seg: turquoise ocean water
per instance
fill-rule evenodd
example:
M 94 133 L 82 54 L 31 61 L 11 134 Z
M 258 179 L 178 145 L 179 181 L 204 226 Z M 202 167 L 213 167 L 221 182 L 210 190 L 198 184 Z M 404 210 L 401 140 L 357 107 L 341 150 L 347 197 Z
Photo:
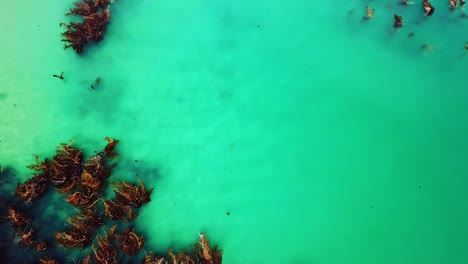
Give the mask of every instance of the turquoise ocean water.
M 180 249 L 196 240 L 199 232 L 206 232 L 212 243 L 221 245 L 225 264 L 250 263 L 334 264 L 353 263 L 447 263 L 468 263 L 468 201 L 467 197 L 468 121 L 468 56 L 465 48 L 468 20 L 460 17 L 461 9 L 450 12 L 446 1 L 434 0 L 435 15 L 423 20 L 421 5 L 402 7 L 396 2 L 390 2 L 395 11 L 405 17 L 405 27 L 397 32 L 392 30 L 392 13 L 383 1 L 350 1 L 346 3 L 319 1 L 209 1 L 135 1 L 117 0 L 111 6 L 112 19 L 103 42 L 87 49 L 83 57 L 61 48 L 59 23 L 68 20 L 64 15 L 72 5 L 71 1 L 3 1 L 0 23 L 0 165 L 13 167 L 22 181 L 32 174 L 25 166 L 35 161 L 31 153 L 45 157 L 53 155 L 55 146 L 73 138 L 77 146 L 92 150 L 101 149 L 104 136 L 121 139 L 118 150 L 121 155 L 114 177 L 134 180 L 136 173 L 155 192 L 151 203 L 143 207 L 136 223 L 147 236 L 147 248 L 162 251 L 170 247 Z M 362 20 L 366 4 L 375 8 L 375 18 L 369 21 Z M 88 87 L 98 77 L 103 78 L 100 86 L 93 91 Z M 64 71 L 65 82 L 51 77 Z M 425 43 L 430 49 L 420 50 Z

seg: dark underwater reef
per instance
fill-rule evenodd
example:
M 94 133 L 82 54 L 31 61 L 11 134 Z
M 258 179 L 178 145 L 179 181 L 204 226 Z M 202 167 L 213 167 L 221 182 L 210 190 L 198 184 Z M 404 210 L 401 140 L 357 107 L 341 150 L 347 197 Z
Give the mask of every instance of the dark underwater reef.
M 200 234 L 199 241 L 189 247 L 188 251 L 174 252 L 170 249 L 164 254 L 144 250 L 145 240 L 144 236 L 131 222 L 138 217 L 138 209 L 150 202 L 153 189 L 148 189 L 138 177 L 134 183 L 114 179 L 109 185 L 108 180 L 112 173 L 112 169 L 117 165 L 114 158 L 118 156 L 115 148 L 119 141 L 106 137 L 107 144 L 103 150 L 87 158 L 83 155 L 83 150 L 72 146 L 72 142 L 57 147 L 55 156 L 41 160 L 36 155 L 36 163 L 28 166 L 35 174 L 23 183 L 13 184 L 16 175 L 12 168 L 0 168 L 0 198 L 2 202 L 0 209 L 0 233 L 0 263 L 83 263 L 111 263 L 206 264 L 222 264 L 222 251 L 215 246 L 211 247 L 205 234 Z M 110 199 L 105 199 L 105 192 L 108 187 L 112 189 L 114 197 Z M 65 213 L 72 211 L 72 215 Z

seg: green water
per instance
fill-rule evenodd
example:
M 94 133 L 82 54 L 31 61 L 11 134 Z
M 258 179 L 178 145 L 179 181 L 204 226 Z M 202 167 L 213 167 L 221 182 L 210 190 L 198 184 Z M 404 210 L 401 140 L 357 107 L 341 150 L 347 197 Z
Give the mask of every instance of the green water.
M 92 150 L 101 149 L 105 136 L 121 139 L 118 150 L 121 155 L 114 177 L 135 180 L 135 173 L 155 191 L 152 202 L 144 207 L 136 223 L 148 234 L 146 247 L 161 251 L 170 247 L 180 249 L 196 240 L 199 232 L 206 232 L 211 240 L 223 249 L 225 264 L 250 263 L 392 263 L 468 263 L 468 213 L 467 192 L 468 124 L 467 59 L 463 49 L 468 21 L 458 17 L 460 10 L 449 12 L 446 1 L 432 1 L 437 10 L 432 18 L 423 20 L 420 4 L 403 8 L 392 2 L 394 9 L 405 17 L 405 27 L 396 33 L 392 31 L 392 14 L 385 3 L 356 1 L 345 3 L 294 0 L 290 1 L 116 1 L 111 7 L 112 20 L 104 41 L 80 57 L 61 47 L 59 22 L 68 21 L 64 15 L 73 4 L 69 1 L 44 0 L 40 2 L 5 1 L 0 13 L 0 165 L 14 167 L 23 180 L 31 175 L 25 166 L 34 160 L 31 154 L 51 157 L 57 144 L 74 139 L 77 146 Z M 365 22 L 361 20 L 366 3 L 376 8 L 375 19 Z M 103 81 L 96 91 L 88 87 L 99 75 Z M 65 83 L 51 77 L 65 71 Z M 432 45 L 432 50 L 420 51 L 423 43 Z

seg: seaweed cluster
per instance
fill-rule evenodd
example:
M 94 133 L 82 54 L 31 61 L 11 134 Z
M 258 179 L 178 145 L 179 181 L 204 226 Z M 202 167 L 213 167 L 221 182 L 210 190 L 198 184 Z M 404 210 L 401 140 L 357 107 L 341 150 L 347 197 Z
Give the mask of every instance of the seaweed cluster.
M 218 264 L 222 263 L 222 251 L 217 248 L 217 246 L 212 248 L 205 234 L 199 234 L 200 239 L 199 242 L 192 245 L 189 253 L 182 251 L 178 253 L 175 253 L 170 250 L 168 251 L 169 259 L 165 257 L 161 256 L 156 256 L 151 252 L 147 254 L 143 264 L 175 264 L 179 263 L 190 264 Z
M 366 6 L 366 13 L 364 18 L 367 19 L 371 19 L 373 17 L 374 13 L 374 8 L 370 8 L 369 6 Z
M 132 183 L 121 180 L 113 180 L 111 184 L 115 197 L 111 199 L 105 199 L 104 194 L 107 185 L 107 180 L 111 175 L 112 170 L 117 164 L 112 160 L 118 156 L 115 148 L 119 141 L 105 137 L 107 144 L 103 150 L 85 159 L 83 150 L 72 146 L 73 142 L 59 145 L 53 158 L 40 161 L 39 157 L 35 157 L 36 163 L 27 167 L 35 171 L 32 177 L 24 183 L 18 183 L 15 193 L 18 200 L 14 206 L 9 206 L 3 218 L 8 221 L 13 230 L 14 242 L 23 247 L 35 249 L 38 255 L 37 262 L 42 263 L 63 263 L 50 255 L 54 247 L 58 246 L 70 250 L 76 249 L 90 252 L 77 263 L 118 263 L 123 256 L 132 257 L 139 255 L 144 249 L 145 241 L 144 236 L 136 231 L 134 226 L 129 223 L 138 216 L 137 210 L 147 203 L 151 201 L 152 188 L 148 189 L 140 179 L 136 178 L 137 184 Z M 14 208 L 27 205 L 30 209 L 35 205 L 35 201 L 43 197 L 51 189 L 64 196 L 67 203 L 74 208 L 77 213 L 66 220 L 67 229 L 58 231 L 53 234 L 54 242 L 39 241 L 35 236 L 36 232 L 50 232 L 50 230 L 41 230 L 42 225 L 35 225 L 33 218 L 29 217 L 23 211 Z M 222 253 L 216 246 L 211 248 L 205 234 L 200 234 L 200 241 L 192 246 L 189 253 L 182 252 L 176 253 L 169 250 L 167 256 L 157 256 L 150 252 L 142 263 L 168 263 L 219 264 L 222 260 Z M 107 223 L 113 223 L 110 228 L 105 227 Z M 107 231 L 99 233 L 102 228 Z
M 404 21 L 403 17 L 399 15 L 395 12 L 389 3 L 387 6 L 393 14 L 393 29 L 401 29 L 404 25 Z M 422 5 L 422 9 L 424 13 L 424 17 L 432 16 L 435 11 L 435 7 L 431 4 L 429 0 L 422 0 L 421 5 Z M 461 7 L 462 13 L 461 11 L 460 17 L 466 17 L 466 15 L 462 9 L 465 3 L 465 0 L 461 0 L 459 4 L 457 0 L 448 0 L 448 6 L 451 11 L 455 11 L 457 7 Z M 374 9 L 368 6 L 365 6 L 365 14 L 363 18 L 366 20 L 373 18 L 374 13 Z M 407 0 L 400 0 L 399 4 L 403 6 L 407 6 L 414 5 L 414 2 Z
M 83 51 L 84 47 L 92 42 L 100 42 L 103 38 L 108 24 L 110 20 L 110 12 L 109 10 L 110 0 L 85 0 L 83 1 L 74 3 L 75 7 L 70 10 L 66 15 L 74 15 L 83 17 L 83 21 L 79 23 L 71 22 L 68 24 L 64 23 L 60 23 L 60 25 L 65 27 L 66 31 L 62 33 L 62 41 L 68 43 L 63 47 L 66 49 L 71 47 L 80 55 Z
M 25 247 L 29 249 L 32 248 L 36 250 L 37 252 L 44 251 L 48 248 L 44 241 L 39 241 L 34 239 L 33 235 L 36 231 L 31 225 L 31 218 L 27 217 L 24 213 L 16 209 L 9 207 L 7 211 L 3 217 L 9 222 L 14 231 L 13 234 L 14 241 L 19 245 Z

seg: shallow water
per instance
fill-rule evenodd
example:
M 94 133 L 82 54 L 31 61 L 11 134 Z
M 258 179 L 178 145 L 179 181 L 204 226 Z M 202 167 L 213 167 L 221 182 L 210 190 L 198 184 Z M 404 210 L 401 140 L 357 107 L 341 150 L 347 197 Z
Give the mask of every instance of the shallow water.
M 101 149 L 105 136 L 121 139 L 118 150 L 121 155 L 114 177 L 135 180 L 135 173 L 155 191 L 152 202 L 143 208 L 136 224 L 147 236 L 147 248 L 163 251 L 169 247 L 180 249 L 197 240 L 197 232 L 206 232 L 211 240 L 224 250 L 224 263 L 467 263 L 468 218 L 466 167 L 468 155 L 467 84 L 464 30 L 468 21 L 459 18 L 460 10 L 449 12 L 446 1 L 432 1 L 436 9 L 434 16 L 423 20 L 420 5 L 404 7 L 392 4 L 394 10 L 405 17 L 405 27 L 397 32 L 392 31 L 392 14 L 385 3 L 354 1 L 338 6 L 334 3 L 302 1 L 147 1 L 133 2 L 118 0 L 111 7 L 112 20 L 104 41 L 88 50 L 83 58 L 61 48 L 59 22 L 66 21 L 64 14 L 73 4 L 46 0 L 38 3 L 8 2 L 0 12 L 0 31 L 3 35 L 0 45 L 0 165 L 14 167 L 22 180 L 32 174 L 24 167 L 35 160 L 31 155 L 51 156 L 57 144 L 74 139 L 77 145 L 90 151 Z M 375 18 L 369 21 L 362 20 L 366 3 L 375 8 Z M 88 87 L 98 77 L 103 79 L 94 91 Z M 65 83 L 51 77 L 65 71 Z M 422 44 L 431 44 L 432 50 L 420 50 Z

